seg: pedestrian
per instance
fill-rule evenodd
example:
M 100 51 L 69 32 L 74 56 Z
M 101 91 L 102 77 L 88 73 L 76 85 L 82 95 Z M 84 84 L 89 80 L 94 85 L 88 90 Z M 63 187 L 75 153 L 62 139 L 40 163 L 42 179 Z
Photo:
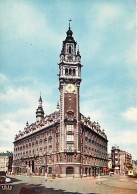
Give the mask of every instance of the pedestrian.
M 45 181 L 47 181 L 47 172 L 45 172 Z

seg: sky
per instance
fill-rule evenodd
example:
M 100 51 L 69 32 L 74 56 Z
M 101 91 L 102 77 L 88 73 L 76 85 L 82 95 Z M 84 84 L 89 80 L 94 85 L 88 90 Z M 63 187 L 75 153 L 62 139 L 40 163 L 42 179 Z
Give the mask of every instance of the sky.
M 59 70 L 58 64 L 60 60 L 59 57 L 62 47 L 62 42 L 66 37 L 66 32 L 68 29 L 69 19 L 72 19 L 71 26 L 74 38 L 77 41 L 82 58 L 82 79 L 80 91 L 80 112 L 86 116 L 90 116 L 91 121 L 98 121 L 102 129 L 104 129 L 108 138 L 108 152 L 110 153 L 112 146 L 117 145 L 123 150 L 132 154 L 133 160 L 137 159 L 137 75 L 136 52 L 136 0 L 94 0 L 52 0 L 1 0 L 0 3 L 0 95 L 0 151 L 9 151 L 13 150 L 13 143 L 15 136 L 20 130 L 23 131 L 27 121 L 31 124 L 36 121 L 36 110 L 38 106 L 38 101 L 41 91 L 45 115 L 54 112 L 59 98 L 59 92 L 58 88 L 59 84 L 58 76 Z

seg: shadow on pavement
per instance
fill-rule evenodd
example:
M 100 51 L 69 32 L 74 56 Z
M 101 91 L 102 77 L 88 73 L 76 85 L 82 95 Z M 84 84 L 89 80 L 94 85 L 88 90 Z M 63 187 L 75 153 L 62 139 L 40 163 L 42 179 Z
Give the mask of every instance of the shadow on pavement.
M 56 190 L 53 188 L 47 188 L 44 186 L 40 184 L 37 185 L 33 184 L 27 184 L 21 183 L 23 184 L 14 185 L 13 190 L 9 192 L 11 193 L 9 194 L 81 194 L 83 193 L 75 192 L 67 192 L 63 190 Z M 89 193 L 92 194 L 96 194 L 94 193 Z

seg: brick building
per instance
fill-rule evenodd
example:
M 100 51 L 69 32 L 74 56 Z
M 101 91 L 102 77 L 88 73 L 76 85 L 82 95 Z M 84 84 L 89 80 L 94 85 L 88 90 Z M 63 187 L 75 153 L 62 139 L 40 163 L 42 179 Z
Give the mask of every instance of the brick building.
M 133 168 L 132 159 L 132 155 L 124 151 L 120 150 L 119 146 L 113 146 L 111 151 L 112 159 L 112 167 L 114 171 L 115 174 L 128 174 L 128 170 Z
M 23 131 L 16 135 L 14 143 L 14 155 L 13 172 L 18 173 L 26 173 L 43 174 L 47 171 L 48 176 L 53 175 L 60 177 L 72 176 L 76 177 L 85 176 L 90 176 L 106 174 L 107 162 L 107 137 L 105 133 L 101 128 L 99 124 L 91 120 L 80 113 L 80 95 L 81 73 L 81 56 L 78 48 L 77 51 L 77 44 L 73 37 L 73 33 L 69 25 L 66 38 L 63 42 L 63 44 L 60 56 L 59 71 L 59 80 L 60 102 L 57 106 L 57 110 L 52 114 L 44 116 L 44 111 L 42 105 L 42 99 L 40 95 L 39 104 L 36 113 L 36 122 L 30 125 L 27 123 Z

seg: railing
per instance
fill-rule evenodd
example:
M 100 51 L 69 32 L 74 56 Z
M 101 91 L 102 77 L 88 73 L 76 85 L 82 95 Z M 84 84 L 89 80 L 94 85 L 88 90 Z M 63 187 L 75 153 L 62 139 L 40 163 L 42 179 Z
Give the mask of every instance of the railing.
M 76 152 L 76 149 L 64 149 L 64 152 Z

